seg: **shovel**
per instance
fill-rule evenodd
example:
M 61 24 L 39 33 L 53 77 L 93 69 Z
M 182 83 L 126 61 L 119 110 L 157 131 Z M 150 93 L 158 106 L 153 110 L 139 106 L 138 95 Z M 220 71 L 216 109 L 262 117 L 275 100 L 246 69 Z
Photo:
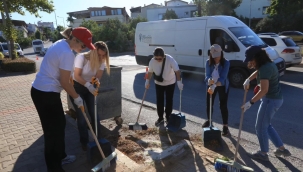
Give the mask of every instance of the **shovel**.
M 134 123 L 129 123 L 129 130 L 147 130 L 147 126 L 146 123 L 138 123 L 140 115 L 144 100 L 146 95 L 147 89 L 145 89 L 145 90 L 142 101 L 140 108 L 139 113 L 137 117 L 137 121 Z

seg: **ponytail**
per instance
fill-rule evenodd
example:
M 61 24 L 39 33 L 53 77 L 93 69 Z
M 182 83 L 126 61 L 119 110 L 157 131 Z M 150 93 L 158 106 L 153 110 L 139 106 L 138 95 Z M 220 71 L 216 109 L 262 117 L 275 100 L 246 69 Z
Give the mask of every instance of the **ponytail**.
M 65 31 L 60 32 L 63 37 L 70 40 L 73 38 L 72 33 L 73 28 L 69 27 L 64 30 Z

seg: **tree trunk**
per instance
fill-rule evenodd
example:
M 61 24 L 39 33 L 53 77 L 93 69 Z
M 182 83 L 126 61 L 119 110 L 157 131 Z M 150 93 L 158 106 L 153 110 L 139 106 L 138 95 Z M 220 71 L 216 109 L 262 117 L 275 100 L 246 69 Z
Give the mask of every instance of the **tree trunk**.
M 199 17 L 203 16 L 201 14 L 201 5 L 202 5 L 200 0 L 198 2 L 198 17 Z
M 17 58 L 13 55 L 14 45 L 14 40 L 10 38 L 7 38 L 7 41 L 9 41 L 8 45 L 10 44 L 10 46 L 8 46 L 9 54 L 9 57 L 13 59 Z M 3 5 L 6 16 L 6 19 L 10 20 L 9 12 L 7 7 L 6 0 L 1 0 L 3 1 Z

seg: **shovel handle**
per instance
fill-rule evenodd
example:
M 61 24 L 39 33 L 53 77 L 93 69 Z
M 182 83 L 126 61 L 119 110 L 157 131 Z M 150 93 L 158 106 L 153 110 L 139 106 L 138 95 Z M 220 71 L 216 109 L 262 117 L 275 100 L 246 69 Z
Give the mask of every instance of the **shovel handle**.
M 238 151 L 239 145 L 241 134 L 242 127 L 244 115 L 244 109 L 242 109 L 240 121 L 240 123 L 238 135 L 237 141 L 236 148 L 234 156 L 234 162 L 236 162 L 237 158 Z M 243 101 L 243 105 L 244 105 L 246 101 L 246 97 L 247 95 L 248 89 L 245 89 L 245 91 Z
M 92 135 L 100 152 L 103 159 L 105 159 L 106 158 L 102 150 L 98 140 L 94 132 L 93 131 L 92 127 L 86 114 L 85 111 L 82 110 L 82 112 L 89 128 L 92 133 Z
M 146 95 L 147 89 L 145 89 L 144 93 L 141 104 L 139 111 L 138 117 L 137 118 L 137 122 L 138 122 L 142 108 L 144 100 Z

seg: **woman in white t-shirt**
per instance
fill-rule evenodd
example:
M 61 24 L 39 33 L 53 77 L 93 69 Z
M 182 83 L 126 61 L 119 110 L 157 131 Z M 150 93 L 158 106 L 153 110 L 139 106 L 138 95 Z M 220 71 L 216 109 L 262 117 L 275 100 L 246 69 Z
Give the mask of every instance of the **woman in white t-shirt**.
M 101 79 L 105 66 L 109 75 L 110 71 L 109 58 L 109 53 L 107 45 L 103 41 L 98 41 L 93 45 L 97 48 L 88 52 L 77 55 L 75 59 L 73 78 L 74 82 L 74 87 L 76 91 L 84 101 L 86 104 L 88 112 L 92 121 L 93 128 L 95 131 L 94 103 L 94 98 L 97 94 L 98 89 L 94 87 L 94 83 L 98 87 L 100 84 L 99 79 Z M 73 103 L 76 110 L 77 117 L 77 121 L 78 129 L 80 137 L 80 142 L 84 151 L 86 151 L 89 140 L 87 125 L 86 121 L 81 110 L 77 108 L 75 104 Z M 97 114 L 97 132 L 100 128 L 100 119 Z
M 149 85 L 150 78 L 154 75 L 156 91 L 157 107 L 158 120 L 155 123 L 156 127 L 157 126 L 164 122 L 164 117 L 163 119 L 164 111 L 165 111 L 166 116 L 166 121 L 167 123 L 172 112 L 173 102 L 173 97 L 175 86 L 176 80 L 177 78 L 177 83 L 179 90 L 183 90 L 183 85 L 181 79 L 181 73 L 179 69 L 179 67 L 177 63 L 172 56 L 168 55 L 169 54 L 164 54 L 164 50 L 160 47 L 157 47 L 154 51 L 154 56 L 155 57 L 150 60 L 149 65 L 148 76 L 146 80 L 145 87 L 147 89 L 149 89 L 150 83 Z M 166 100 L 165 106 L 165 110 L 164 109 L 164 96 Z M 163 67 L 163 71 L 162 71 L 162 67 Z
M 228 75 L 230 64 L 228 60 L 224 58 L 223 53 L 221 47 L 217 44 L 213 44 L 210 48 L 210 53 L 209 60 L 206 61 L 205 68 L 206 69 L 205 76 L 205 81 L 207 85 L 208 89 L 206 100 L 207 100 L 207 117 L 209 120 L 210 113 L 210 95 L 212 95 L 212 107 L 211 107 L 213 110 L 214 100 L 216 95 L 218 92 L 219 96 L 220 108 L 223 121 L 223 126 L 222 135 L 225 136 L 229 135 L 228 124 L 228 109 L 227 105 L 229 89 L 229 84 Z M 211 126 L 208 119 L 202 126 L 203 128 Z
M 44 57 L 39 71 L 32 85 L 31 92 L 31 96 L 40 118 L 41 123 L 44 134 L 44 153 L 48 172 L 64 172 L 62 165 L 75 161 L 76 157 L 73 155 L 66 155 L 65 150 L 65 129 L 66 121 L 60 96 L 61 91 L 64 89 L 73 99 L 78 108 L 83 108 L 83 100 L 76 92 L 69 80 L 73 66 L 75 57 L 73 53 L 73 50 L 78 53 L 82 51 L 84 48 L 95 49 L 95 48 L 91 41 L 92 39 L 92 35 L 90 31 L 83 27 L 79 27 L 75 28 L 68 28 L 60 33 L 67 39 L 62 39 L 54 43 L 48 50 Z

